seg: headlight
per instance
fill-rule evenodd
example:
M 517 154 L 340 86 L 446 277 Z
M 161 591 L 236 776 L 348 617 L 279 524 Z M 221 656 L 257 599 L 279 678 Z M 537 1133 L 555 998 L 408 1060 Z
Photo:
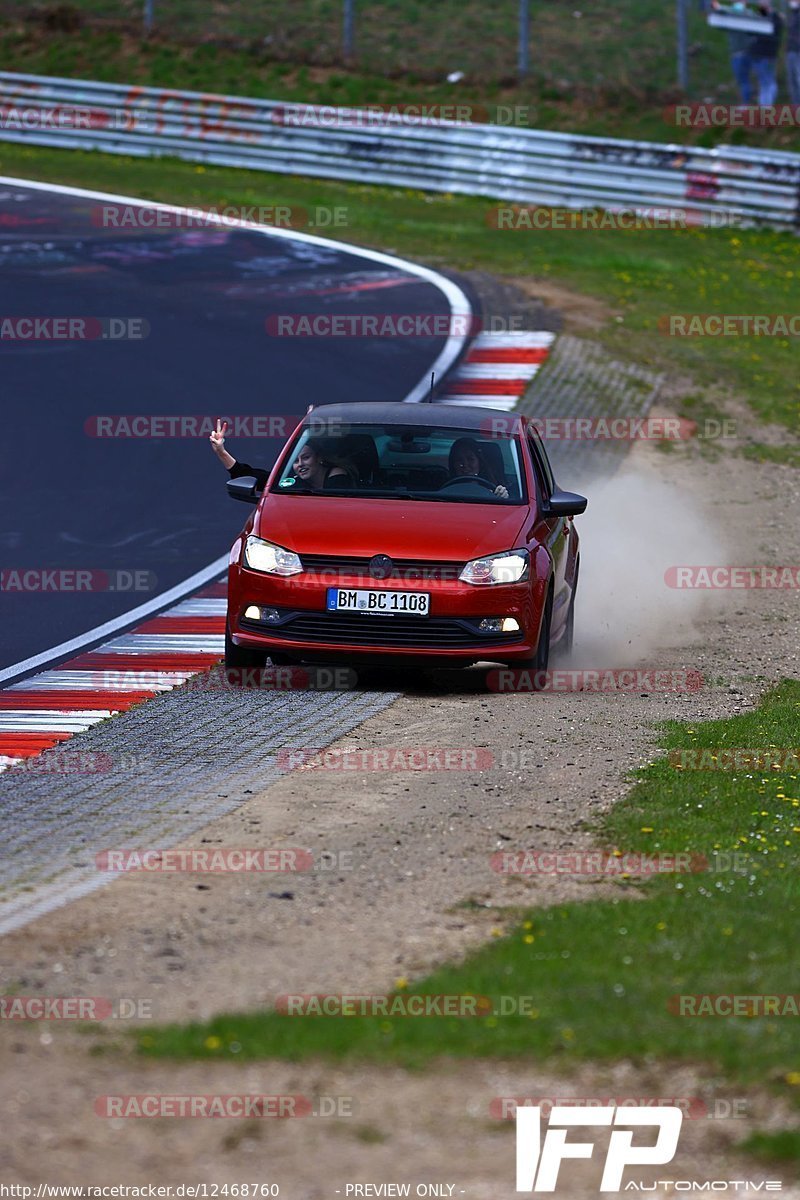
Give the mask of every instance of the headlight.
M 251 535 L 246 538 L 244 556 L 245 565 L 256 571 L 284 576 L 291 576 L 303 571 L 302 562 L 296 553 Z
M 529 555 L 527 550 L 514 550 L 473 560 L 466 564 L 460 576 L 460 581 L 475 585 L 508 584 L 519 582 L 528 577 L 529 567 Z

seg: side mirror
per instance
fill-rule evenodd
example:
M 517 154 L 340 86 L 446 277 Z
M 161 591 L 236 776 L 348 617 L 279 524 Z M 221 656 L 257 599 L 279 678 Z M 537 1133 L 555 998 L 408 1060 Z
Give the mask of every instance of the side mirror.
M 257 481 L 255 477 L 242 476 L 228 481 L 227 486 L 228 495 L 233 499 L 254 505 L 259 503 L 262 494 L 257 491 Z
M 585 512 L 588 502 L 586 498 L 578 494 L 555 488 L 544 508 L 543 515 L 547 517 L 559 517 L 574 516 Z

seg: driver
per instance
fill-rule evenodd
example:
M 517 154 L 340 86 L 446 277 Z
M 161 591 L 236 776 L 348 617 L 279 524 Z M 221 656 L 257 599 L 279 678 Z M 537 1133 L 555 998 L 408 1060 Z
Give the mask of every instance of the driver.
M 484 460 L 478 443 L 472 438 L 463 437 L 456 440 L 451 446 L 448 462 L 450 479 L 465 476 L 481 477 L 493 485 L 493 495 L 506 499 L 509 495 L 508 489 L 503 484 L 499 483 L 493 471 Z

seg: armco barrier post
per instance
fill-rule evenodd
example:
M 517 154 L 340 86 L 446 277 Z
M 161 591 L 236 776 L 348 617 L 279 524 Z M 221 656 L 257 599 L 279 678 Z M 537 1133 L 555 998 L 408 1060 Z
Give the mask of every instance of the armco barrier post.
M 529 73 L 529 45 L 530 23 L 530 0 L 519 0 L 519 35 L 518 58 L 518 78 L 523 81 Z
M 677 78 L 678 86 L 684 93 L 688 91 L 689 81 L 688 44 L 688 23 L 687 0 L 676 0 L 677 36 Z
M 354 55 L 355 0 L 343 0 L 343 55 L 346 62 L 351 61 Z

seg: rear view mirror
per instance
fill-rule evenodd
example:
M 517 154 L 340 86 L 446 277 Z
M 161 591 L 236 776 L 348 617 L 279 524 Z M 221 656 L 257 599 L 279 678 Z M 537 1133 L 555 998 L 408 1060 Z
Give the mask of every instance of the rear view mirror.
M 555 488 L 550 497 L 545 503 L 543 515 L 557 517 L 573 516 L 585 512 L 588 502 L 586 498 L 578 494 Z
M 227 481 L 227 487 L 228 495 L 232 498 L 247 503 L 254 504 L 258 504 L 261 497 L 261 493 L 257 491 L 257 481 L 255 477 L 243 476 Z

